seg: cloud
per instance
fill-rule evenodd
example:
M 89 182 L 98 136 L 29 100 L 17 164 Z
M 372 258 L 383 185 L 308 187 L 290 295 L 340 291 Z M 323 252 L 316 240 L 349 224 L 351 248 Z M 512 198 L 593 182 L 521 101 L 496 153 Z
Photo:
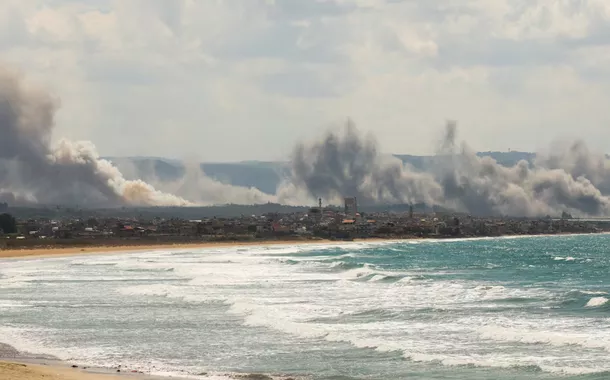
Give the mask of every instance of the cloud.
M 383 151 L 402 153 L 430 153 L 426 147 L 445 118 L 460 119 L 463 137 L 480 150 L 511 149 L 534 150 L 554 137 L 582 136 L 594 149 L 608 149 L 602 144 L 610 138 L 606 108 L 610 95 L 610 59 L 605 47 L 610 41 L 610 7 L 606 1 L 420 0 L 385 0 L 247 1 L 137 0 L 130 1 L 10 0 L 0 3 L 0 51 L 2 57 L 48 87 L 63 100 L 57 119 L 56 136 L 92 140 L 103 155 L 197 155 L 200 160 L 285 159 L 295 141 L 332 122 L 351 116 L 376 134 Z

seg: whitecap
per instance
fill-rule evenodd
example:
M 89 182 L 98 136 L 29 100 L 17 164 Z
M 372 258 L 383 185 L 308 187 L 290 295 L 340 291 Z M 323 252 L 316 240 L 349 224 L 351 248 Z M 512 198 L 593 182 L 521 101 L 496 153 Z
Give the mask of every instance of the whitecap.
M 606 304 L 609 300 L 608 298 L 602 297 L 592 297 L 585 306 L 586 307 L 598 307 Z

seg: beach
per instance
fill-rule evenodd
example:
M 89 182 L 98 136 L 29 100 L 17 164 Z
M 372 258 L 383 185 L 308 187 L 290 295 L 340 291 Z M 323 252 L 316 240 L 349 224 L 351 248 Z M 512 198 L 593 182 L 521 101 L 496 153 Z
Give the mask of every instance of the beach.
M 320 239 L 315 239 L 307 240 L 302 239 L 298 240 L 270 240 L 264 241 L 208 242 L 186 243 L 137 244 L 121 245 L 95 245 L 83 247 L 82 246 L 66 247 L 41 247 L 18 249 L 0 249 L 0 258 L 48 257 L 53 256 L 116 253 L 161 250 L 204 249 L 211 249 L 233 247 L 245 247 L 287 245 L 320 244 L 342 244 L 347 242 L 341 241 L 335 241 Z M 383 241 L 386 239 L 365 239 L 370 242 L 379 241 Z M 364 241 L 362 240 L 353 240 L 356 241 Z
M 129 378 L 135 378 L 143 380 L 150 380 L 154 378 L 152 377 L 137 373 L 131 373 L 127 370 L 120 376 L 110 372 L 115 372 L 117 369 L 88 368 L 74 367 L 69 363 L 48 356 L 29 353 L 19 351 L 13 347 L 6 344 L 0 343 L 0 380 L 38 380 L 42 379 L 47 380 L 113 380 Z
M 37 380 L 41 379 L 48 380 L 110 380 L 125 379 L 125 376 L 114 376 L 110 375 L 89 373 L 79 369 L 67 368 L 57 365 L 50 366 L 45 365 L 4 362 L 0 361 L 0 380 Z
M 99 247 L 83 255 L 80 250 L 70 253 L 0 259 L 0 341 L 12 346 L 1 359 L 29 366 L 5 366 L 0 372 L 4 378 L 30 380 L 43 379 L 42 374 L 101 380 L 80 375 L 86 366 L 86 375 L 133 376 L 146 379 L 151 376 L 182 377 L 204 380 L 252 379 L 366 380 L 443 378 L 457 380 L 493 378 L 503 380 L 599 379 L 610 374 L 607 353 L 610 348 L 607 313 L 610 308 L 608 234 L 554 236 L 338 242 L 292 241 L 230 244 L 220 243 L 162 247 L 156 245 L 123 254 L 112 247 L 98 255 Z M 30 361 L 14 356 L 11 352 L 32 352 L 55 358 Z
M 196 249 L 215 249 L 235 247 L 256 247 L 289 245 L 294 246 L 317 244 L 331 245 L 340 245 L 354 243 L 403 242 L 425 240 L 435 241 L 440 239 L 411 236 L 400 238 L 364 238 L 348 240 L 313 239 L 258 240 L 240 241 L 197 242 L 181 243 L 167 243 L 163 242 L 157 243 L 141 242 L 130 240 L 128 244 L 95 244 L 84 246 L 80 245 L 70 246 L 40 246 L 32 247 L 0 249 L 0 259 L 21 258 L 33 258 L 54 257 L 78 255 L 97 255 L 147 251 Z M 522 237 L 520 238 L 570 235 L 576 236 L 581 234 L 565 233 L 557 233 L 548 235 L 509 235 L 503 237 Z M 443 238 L 439 240 L 456 240 L 491 239 L 500 237 L 483 237 L 474 237 Z M 603 232 L 598 234 L 609 234 Z
M 11 346 L 0 343 L 0 380 L 113 380 L 129 378 L 147 379 L 164 379 L 157 376 L 150 376 L 127 369 L 121 374 L 111 374 L 116 369 L 106 369 L 102 368 L 94 369 L 76 367 L 72 368 L 70 364 L 56 359 L 42 359 L 35 355 L 20 352 Z M 347 242 L 318 239 L 306 240 L 300 239 L 298 240 L 279 240 L 236 242 L 215 242 L 171 244 L 140 244 L 118 245 L 102 245 L 82 247 L 41 247 L 22 249 L 10 249 L 0 250 L 0 259 L 8 259 L 57 257 L 77 255 L 98 255 L 128 252 L 147 252 L 159 250 L 210 249 L 237 247 L 321 244 L 329 245 L 346 243 Z M 383 241 L 386 239 L 367 239 L 367 241 Z

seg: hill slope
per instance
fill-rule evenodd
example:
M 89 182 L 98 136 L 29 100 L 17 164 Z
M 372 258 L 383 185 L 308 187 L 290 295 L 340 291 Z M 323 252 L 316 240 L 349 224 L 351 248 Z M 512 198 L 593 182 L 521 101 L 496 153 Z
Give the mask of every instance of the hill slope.
M 244 161 L 236 163 L 203 163 L 199 164 L 200 169 L 208 176 L 221 182 L 237 186 L 254 187 L 268 194 L 274 194 L 282 179 L 290 175 L 289 163 L 280 162 Z M 127 178 L 132 179 L 138 178 L 147 181 L 152 181 L 156 179 L 163 181 L 172 181 L 180 179 L 184 175 L 185 167 L 180 161 L 155 157 L 106 157 L 111 161 L 122 171 Z M 478 156 L 490 156 L 503 166 L 512 166 L 521 160 L 532 161 L 535 157 L 535 153 L 519 152 L 479 152 Z M 404 162 L 421 171 L 434 164 L 435 156 L 394 155 Z

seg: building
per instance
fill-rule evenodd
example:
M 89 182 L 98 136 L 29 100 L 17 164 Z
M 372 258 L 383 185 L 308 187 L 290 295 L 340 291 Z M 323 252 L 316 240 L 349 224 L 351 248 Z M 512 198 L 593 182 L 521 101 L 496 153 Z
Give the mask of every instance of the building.
M 351 216 L 355 218 L 357 213 L 357 201 L 356 197 L 347 197 L 345 198 L 344 199 L 344 206 L 345 210 L 344 211 L 347 216 Z

